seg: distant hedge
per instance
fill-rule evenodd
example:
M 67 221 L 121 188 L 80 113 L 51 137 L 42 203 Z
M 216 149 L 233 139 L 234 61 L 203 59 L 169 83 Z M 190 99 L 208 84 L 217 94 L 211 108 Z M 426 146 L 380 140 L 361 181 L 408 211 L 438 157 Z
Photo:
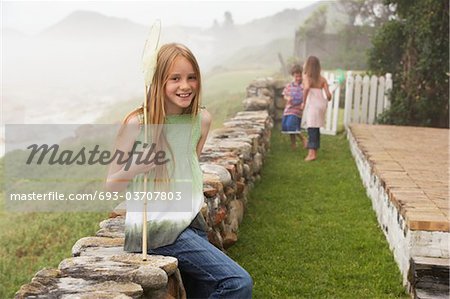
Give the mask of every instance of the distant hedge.
M 396 9 L 398 18 L 387 22 L 379 29 L 372 40 L 373 46 L 369 53 L 369 67 L 372 72 L 379 74 L 392 73 L 394 84 L 391 96 L 391 108 L 382 115 L 381 122 L 390 124 L 441 127 L 449 127 L 449 2 L 432 0 L 386 0 L 385 5 L 396 5 Z

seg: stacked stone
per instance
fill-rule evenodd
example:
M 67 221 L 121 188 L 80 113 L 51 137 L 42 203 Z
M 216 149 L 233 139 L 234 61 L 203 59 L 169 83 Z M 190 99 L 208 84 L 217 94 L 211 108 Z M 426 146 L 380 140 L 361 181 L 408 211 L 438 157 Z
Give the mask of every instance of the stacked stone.
M 200 158 L 200 162 L 204 177 L 204 191 L 206 203 L 202 212 L 209 226 L 209 241 L 222 250 L 229 248 L 237 241 L 237 231 L 242 220 L 249 190 L 260 177 L 260 173 L 265 155 L 269 149 L 271 132 L 273 125 L 272 117 L 275 113 L 274 99 L 276 82 L 269 78 L 254 81 L 247 87 L 247 98 L 243 101 L 244 111 L 238 112 L 236 116 L 226 121 L 222 128 L 214 130 L 210 133 Z
M 124 212 L 121 208 L 117 208 L 112 215 L 117 216 L 100 222 L 100 229 L 94 237 L 86 237 L 77 241 L 72 248 L 72 257 L 65 259 L 59 264 L 58 269 L 43 269 L 36 274 L 30 283 L 22 286 L 16 294 L 14 298 L 122 298 L 182 298 L 185 293 L 178 268 L 178 262 L 176 258 L 156 255 L 149 255 L 147 261 L 143 261 L 141 254 L 128 253 L 123 250 L 124 238 Z
M 209 241 L 222 250 L 228 248 L 237 241 L 237 233 L 238 227 L 242 220 L 249 190 L 259 178 L 264 156 L 269 148 L 270 134 L 272 126 L 272 120 L 266 110 L 240 112 L 233 118 L 224 123 L 224 128 L 213 130 L 205 146 L 199 161 L 204 174 L 204 192 L 206 200 L 206 207 L 203 211 L 205 218 L 210 227 L 209 236 Z
M 264 98 L 268 97 L 272 99 L 272 101 L 267 108 L 271 116 L 275 122 L 281 121 L 283 113 L 285 106 L 285 101 L 283 97 L 282 92 L 286 84 L 286 80 L 276 80 L 269 78 L 254 80 L 247 88 L 247 98 Z M 264 104 L 258 104 L 261 100 L 258 101 L 250 101 L 244 102 L 244 107 L 247 110 L 259 110 L 257 107 Z M 248 105 L 252 102 L 252 105 Z
M 183 298 L 185 294 L 177 264 L 177 259 L 172 257 L 148 255 L 148 261 L 142 261 L 141 254 L 128 253 L 123 251 L 124 235 L 125 203 L 121 203 L 110 215 L 110 218 L 100 222 L 100 229 L 95 236 L 82 238 L 76 242 L 72 249 L 73 257 L 63 260 L 57 269 L 43 269 L 36 274 L 30 283 L 23 285 L 16 294 L 15 298 Z M 247 88 L 248 98 L 243 101 L 245 110 L 225 122 L 223 128 L 213 130 L 210 134 L 200 158 L 200 163 L 204 178 L 204 187 L 205 203 L 201 211 L 209 227 L 208 240 L 223 251 L 237 241 L 237 230 L 242 220 L 249 190 L 259 178 L 265 155 L 269 149 L 271 132 L 273 125 L 271 115 L 274 115 L 274 80 L 257 80 Z

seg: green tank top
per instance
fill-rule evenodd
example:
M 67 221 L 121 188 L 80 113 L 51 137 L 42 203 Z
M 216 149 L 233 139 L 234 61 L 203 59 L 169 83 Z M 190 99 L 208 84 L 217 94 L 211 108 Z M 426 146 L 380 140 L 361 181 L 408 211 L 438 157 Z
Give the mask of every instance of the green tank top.
M 201 110 L 195 118 L 189 114 L 167 116 L 164 126 L 164 135 L 170 148 L 166 156 L 170 161 L 166 165 L 169 173 L 170 183 L 161 191 L 154 182 L 155 174 L 149 171 L 146 191 L 144 195 L 144 174 L 137 175 L 129 185 L 127 191 L 127 211 L 125 223 L 125 241 L 124 250 L 130 252 L 142 252 L 142 247 L 143 199 L 147 199 L 147 248 L 152 249 L 172 244 L 197 216 L 203 204 L 203 179 L 197 155 L 196 148 L 201 136 Z M 143 142 L 136 149 L 141 151 L 144 138 L 144 127 L 141 125 L 141 132 L 137 140 Z M 143 125 L 142 114 L 140 114 L 141 124 Z

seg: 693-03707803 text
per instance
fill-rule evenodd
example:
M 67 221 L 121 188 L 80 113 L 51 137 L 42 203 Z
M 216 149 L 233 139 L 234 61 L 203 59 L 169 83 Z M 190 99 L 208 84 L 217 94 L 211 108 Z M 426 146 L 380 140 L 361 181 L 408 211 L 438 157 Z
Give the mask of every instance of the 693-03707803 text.
M 182 199 L 182 192 L 124 192 L 126 193 L 96 191 L 93 193 L 74 193 L 66 194 L 51 191 L 46 193 L 38 193 L 34 192 L 28 193 L 13 193 L 9 194 L 9 199 L 12 201 L 22 201 L 26 200 L 33 201 L 62 201 L 66 200 L 73 201 L 79 201 L 83 200 L 90 201 L 101 200 L 99 201 L 112 200 L 112 201 L 125 199 L 129 201 L 149 200 L 156 201 L 178 201 Z

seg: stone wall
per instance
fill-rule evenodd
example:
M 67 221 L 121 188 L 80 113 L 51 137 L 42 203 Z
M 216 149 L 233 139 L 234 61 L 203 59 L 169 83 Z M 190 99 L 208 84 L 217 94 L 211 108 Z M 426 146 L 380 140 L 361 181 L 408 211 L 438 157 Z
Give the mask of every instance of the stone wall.
M 261 109 L 265 109 L 269 111 L 270 115 L 275 123 L 281 122 L 282 117 L 285 106 L 285 101 L 283 97 L 282 92 L 288 81 L 284 80 L 274 80 L 270 78 L 264 79 L 259 79 L 252 82 L 247 88 L 247 99 L 243 101 L 244 106 L 244 110 L 257 111 Z M 270 103 L 266 104 L 268 100 Z
M 265 156 L 269 149 L 273 118 L 280 119 L 280 94 L 284 84 L 270 79 L 261 79 L 251 83 L 247 89 L 247 99 L 243 100 L 244 110 L 225 122 L 222 128 L 211 131 L 200 158 L 200 162 L 204 177 L 204 189 L 205 201 L 202 211 L 209 227 L 209 241 L 224 251 L 238 240 L 238 228 L 242 220 L 249 193 L 255 182 L 259 179 Z M 62 260 L 57 269 L 43 269 L 36 273 L 31 282 L 22 286 L 16 294 L 17 298 L 184 298 L 184 290 L 177 264 L 177 259 L 172 257 L 149 255 L 147 261 L 142 261 L 141 255 L 123 252 L 125 211 L 123 203 L 110 213 L 110 217 L 99 224 L 100 228 L 96 235 L 79 239 L 72 248 L 72 257 Z

